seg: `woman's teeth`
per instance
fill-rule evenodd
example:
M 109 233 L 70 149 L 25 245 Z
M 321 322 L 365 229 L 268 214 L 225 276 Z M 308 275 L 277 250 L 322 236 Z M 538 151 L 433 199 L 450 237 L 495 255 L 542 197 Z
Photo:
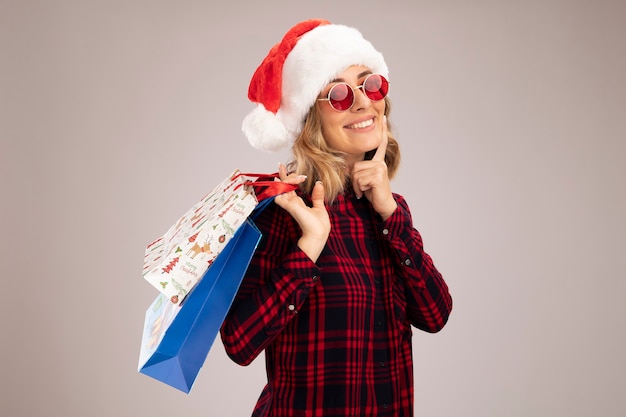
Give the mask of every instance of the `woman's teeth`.
M 374 123 L 374 119 L 369 119 L 369 120 L 354 124 L 346 126 L 349 129 L 359 129 L 367 127 L 373 124 Z

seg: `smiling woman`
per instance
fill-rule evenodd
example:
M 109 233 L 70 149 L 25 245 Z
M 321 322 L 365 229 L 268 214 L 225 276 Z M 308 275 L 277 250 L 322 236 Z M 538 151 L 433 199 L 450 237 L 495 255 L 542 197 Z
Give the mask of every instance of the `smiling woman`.
M 320 20 L 310 20 L 296 24 L 270 52 L 255 73 L 250 84 L 249 98 L 258 105 L 244 120 L 243 129 L 252 145 L 271 152 L 292 145 L 293 160 L 287 165 L 279 164 L 280 181 L 299 185 L 299 190 L 280 195 L 255 221 L 264 235 L 220 332 L 227 354 L 242 366 L 250 363 L 264 351 L 268 380 L 255 409 L 253 416 L 323 416 L 328 417 L 413 416 L 413 372 L 411 326 L 429 332 L 439 332 L 447 322 L 453 304 L 447 286 L 429 255 L 424 252 L 420 233 L 413 226 L 411 214 L 404 197 L 391 191 L 390 179 L 396 173 L 400 159 L 399 145 L 389 130 L 388 70 L 383 57 L 356 29 Z
M 368 69 L 362 66 L 351 66 L 339 74 L 339 79 L 344 81 L 340 84 L 333 84 L 326 88 L 329 106 L 321 106 L 320 111 L 322 122 L 322 133 L 330 147 L 346 154 L 345 162 L 348 169 L 352 168 L 355 162 L 363 160 L 365 153 L 380 146 L 383 135 L 383 127 L 386 123 L 384 112 L 385 104 L 381 97 L 377 100 L 372 100 L 366 91 L 360 92 L 369 77 L 371 81 L 371 75 Z M 345 90 L 352 93 L 342 95 L 351 97 L 349 107 L 337 109 L 331 95 L 338 86 L 348 86 Z M 353 89 L 351 85 L 358 86 Z M 353 111 L 345 111 L 354 108 Z M 354 93 L 355 88 L 358 92 Z

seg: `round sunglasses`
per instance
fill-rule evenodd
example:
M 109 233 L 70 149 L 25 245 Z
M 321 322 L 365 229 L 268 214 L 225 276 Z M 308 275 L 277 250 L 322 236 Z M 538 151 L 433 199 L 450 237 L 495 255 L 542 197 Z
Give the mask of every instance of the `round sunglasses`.
M 338 82 L 331 87 L 326 98 L 318 98 L 318 101 L 328 101 L 331 107 L 337 111 L 345 111 L 350 109 L 354 103 L 355 99 L 355 91 L 350 85 L 345 82 Z M 373 101 L 378 101 L 384 99 L 388 93 L 389 83 L 387 79 L 382 74 L 370 74 L 364 79 L 362 84 L 355 88 L 361 89 L 368 98 Z

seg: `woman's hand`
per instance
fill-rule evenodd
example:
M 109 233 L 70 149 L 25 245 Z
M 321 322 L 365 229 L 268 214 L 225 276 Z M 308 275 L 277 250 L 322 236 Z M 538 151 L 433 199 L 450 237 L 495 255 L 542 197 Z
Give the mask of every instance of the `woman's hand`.
M 356 162 L 352 169 L 352 179 L 354 191 L 359 199 L 364 195 L 371 202 L 374 210 L 385 220 L 390 217 L 397 208 L 397 204 L 392 194 L 385 157 L 388 141 L 388 135 L 386 117 L 384 117 L 383 124 L 382 141 L 372 159 Z
M 302 235 L 298 241 L 298 245 L 303 252 L 314 262 L 318 259 L 326 243 L 331 228 L 329 216 L 324 203 L 324 189 L 322 184 L 319 182 L 314 185 L 311 196 L 312 202 L 312 207 L 308 207 L 300 197 L 293 191 L 276 196 L 275 201 L 279 206 L 287 211 L 296 221 L 299 225 L 302 231 Z M 284 164 L 279 164 L 279 173 L 280 181 L 291 184 L 298 184 L 304 181 L 305 177 L 292 174 L 288 176 Z

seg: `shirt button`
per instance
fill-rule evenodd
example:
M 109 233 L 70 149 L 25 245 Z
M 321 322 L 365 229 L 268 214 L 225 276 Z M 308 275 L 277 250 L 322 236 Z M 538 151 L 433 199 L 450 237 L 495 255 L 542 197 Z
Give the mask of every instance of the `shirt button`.
M 409 266 L 411 265 L 411 260 L 407 258 L 407 259 L 404 260 L 404 265 Z
M 288 304 L 288 309 L 291 311 L 295 311 L 295 305 L 291 304 L 289 306 Z
M 375 281 L 374 281 L 376 285 L 380 285 L 381 281 L 379 279 L 375 279 Z
M 313 276 L 312 279 L 313 282 L 315 282 L 320 278 L 317 276 Z
M 388 235 L 389 233 L 389 229 L 386 228 L 382 230 L 383 235 Z
M 380 362 L 379 365 L 380 367 L 384 367 L 385 366 L 385 362 Z
M 383 323 L 380 319 L 378 322 L 377 320 L 377 325 L 380 326 L 384 325 L 383 324 Z

